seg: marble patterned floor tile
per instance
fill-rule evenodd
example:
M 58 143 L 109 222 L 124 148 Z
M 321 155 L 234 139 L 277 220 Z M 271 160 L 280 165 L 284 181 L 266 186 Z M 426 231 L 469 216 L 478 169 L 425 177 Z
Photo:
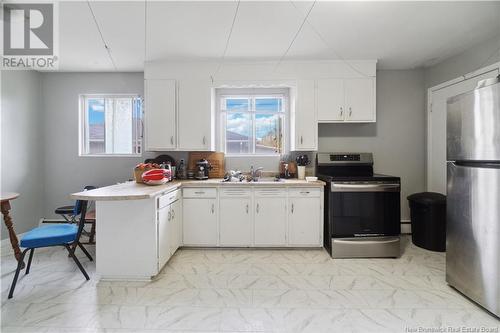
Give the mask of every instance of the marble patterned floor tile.
M 31 273 L 27 277 L 22 273 L 13 299 L 8 300 L 7 295 L 16 265 L 11 249 L 4 247 L 0 256 L 2 332 L 81 333 L 180 332 L 406 332 L 407 328 L 445 328 L 449 326 L 482 327 L 499 328 L 500 321 L 449 287 L 445 281 L 445 254 L 423 250 L 413 245 L 408 238 L 403 238 L 404 254 L 398 259 L 350 259 L 332 260 L 325 250 L 265 249 L 182 249 L 177 252 L 158 276 L 151 281 L 99 281 L 95 271 L 95 262 L 91 262 L 79 251 L 78 255 L 92 278 L 87 282 L 63 249 L 40 249 L 35 254 Z M 94 254 L 95 246 L 88 249 Z

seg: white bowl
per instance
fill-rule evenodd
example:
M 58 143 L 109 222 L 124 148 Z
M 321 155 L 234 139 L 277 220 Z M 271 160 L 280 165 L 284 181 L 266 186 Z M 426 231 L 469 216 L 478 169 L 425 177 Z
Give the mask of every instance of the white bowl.
M 305 177 L 306 181 L 309 182 L 313 182 L 318 180 L 318 177 L 308 176 L 309 177 Z

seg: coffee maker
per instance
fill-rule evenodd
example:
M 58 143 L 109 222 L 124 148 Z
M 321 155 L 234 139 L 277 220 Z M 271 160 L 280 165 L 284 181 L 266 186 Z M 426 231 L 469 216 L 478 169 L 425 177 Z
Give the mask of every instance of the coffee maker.
M 200 180 L 205 180 L 209 178 L 209 172 L 212 168 L 212 167 L 209 162 L 205 159 L 201 159 L 196 162 L 196 164 L 195 179 Z

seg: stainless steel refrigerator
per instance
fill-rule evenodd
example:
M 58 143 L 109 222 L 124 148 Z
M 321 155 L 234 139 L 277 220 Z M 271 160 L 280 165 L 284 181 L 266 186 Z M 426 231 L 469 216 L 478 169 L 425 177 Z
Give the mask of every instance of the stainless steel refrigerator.
M 498 79 L 481 81 L 475 90 L 448 99 L 447 104 L 447 228 L 446 259 L 446 281 L 453 287 L 495 315 L 500 317 L 500 75 Z

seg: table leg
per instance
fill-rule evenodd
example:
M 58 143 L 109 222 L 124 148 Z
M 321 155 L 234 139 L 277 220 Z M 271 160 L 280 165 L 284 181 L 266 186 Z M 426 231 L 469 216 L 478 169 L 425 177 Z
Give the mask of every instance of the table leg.
M 21 260 L 21 251 L 19 247 L 19 244 L 17 236 L 13 228 L 13 224 L 12 219 L 9 213 L 10 209 L 11 209 L 10 202 L 8 201 L 4 201 L 2 202 L 1 203 L 1 212 L 4 218 L 4 222 L 6 226 L 9 233 L 10 242 L 13 249 L 16 260 Z M 22 268 L 26 267 L 25 266 L 24 261 L 22 264 Z

